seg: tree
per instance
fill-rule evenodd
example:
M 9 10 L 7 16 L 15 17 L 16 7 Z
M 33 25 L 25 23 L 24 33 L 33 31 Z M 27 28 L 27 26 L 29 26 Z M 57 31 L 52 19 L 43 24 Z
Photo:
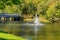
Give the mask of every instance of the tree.
M 35 14 L 37 10 L 37 9 L 33 3 L 29 3 L 28 5 L 25 5 L 22 11 L 23 14 Z

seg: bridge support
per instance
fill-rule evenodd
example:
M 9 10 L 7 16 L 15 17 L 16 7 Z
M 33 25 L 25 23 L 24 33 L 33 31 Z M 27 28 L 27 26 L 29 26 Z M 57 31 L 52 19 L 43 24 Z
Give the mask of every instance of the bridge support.
M 5 16 L 4 21 L 6 21 L 6 17 Z
M 5 18 L 7 17 L 2 17 L 1 16 L 0 21 L 14 21 L 14 18 L 13 17 Z
M 0 21 L 22 21 L 24 19 L 20 17 L 6 17 L 2 16 L 4 17 L 0 17 Z
M 14 18 L 12 16 L 12 21 L 14 21 Z
M 1 21 L 4 21 L 6 19 L 3 17 L 1 17 Z
M 11 21 L 15 20 L 11 17 L 8 19 Z

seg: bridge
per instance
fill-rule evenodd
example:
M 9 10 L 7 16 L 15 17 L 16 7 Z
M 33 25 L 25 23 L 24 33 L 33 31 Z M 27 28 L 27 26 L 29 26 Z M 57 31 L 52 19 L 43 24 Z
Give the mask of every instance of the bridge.
M 14 14 L 10 14 L 4 13 L 0 13 L 0 21 L 22 21 L 23 19 L 22 15 Z

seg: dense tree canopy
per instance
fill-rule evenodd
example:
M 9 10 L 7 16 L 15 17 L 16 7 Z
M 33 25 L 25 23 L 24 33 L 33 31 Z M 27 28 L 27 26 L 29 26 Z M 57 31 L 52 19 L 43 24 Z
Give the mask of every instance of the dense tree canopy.
M 60 17 L 60 1 L 58 0 L 0 0 L 0 13 L 4 12 L 7 13 L 12 13 L 25 14 L 32 14 L 32 15 L 37 13 L 38 15 L 42 15 L 48 18 L 50 18 L 54 16 L 56 17 Z

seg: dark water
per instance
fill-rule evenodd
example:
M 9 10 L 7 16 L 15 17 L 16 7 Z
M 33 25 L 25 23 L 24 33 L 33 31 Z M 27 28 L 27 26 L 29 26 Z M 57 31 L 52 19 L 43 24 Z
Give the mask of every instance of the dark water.
M 26 23 L 22 22 L 17 22 L 19 21 L 15 22 L 0 22 L 0 31 L 8 32 L 6 33 L 17 35 L 15 36 L 20 36 L 24 38 L 28 38 L 30 40 L 56 40 L 60 40 L 60 24 L 59 23 L 51 24 L 46 24 L 43 26 L 39 26 L 38 30 L 36 36 L 37 34 L 37 38 L 35 39 L 34 36 L 35 35 L 34 26 L 22 25 Z

